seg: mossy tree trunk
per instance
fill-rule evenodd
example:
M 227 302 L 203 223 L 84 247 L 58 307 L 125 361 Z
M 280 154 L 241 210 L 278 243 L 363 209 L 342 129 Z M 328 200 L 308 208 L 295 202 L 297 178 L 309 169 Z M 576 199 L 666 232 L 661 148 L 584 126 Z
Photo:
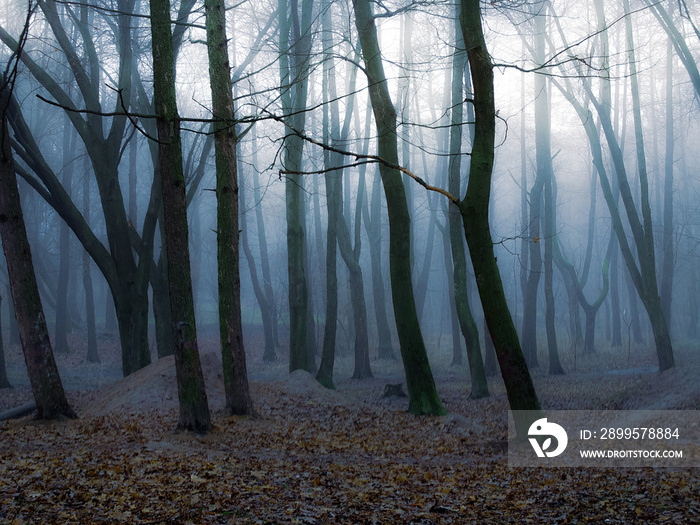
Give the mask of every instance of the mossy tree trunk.
M 283 0 L 279 0 L 278 5 L 280 21 L 279 27 L 280 43 L 280 81 L 281 99 L 286 124 L 290 129 L 285 129 L 283 164 L 288 173 L 285 185 L 285 194 L 287 229 L 288 273 L 290 330 L 289 363 L 289 372 L 300 369 L 312 372 L 315 367 L 313 349 L 310 345 L 312 328 L 308 322 L 313 319 L 309 312 L 310 300 L 305 268 L 305 239 L 302 190 L 303 182 L 301 177 L 303 141 L 295 132 L 303 132 L 305 123 L 305 110 L 308 86 L 308 73 L 310 61 L 311 41 L 312 0 L 302 0 L 302 14 L 300 22 L 298 0 L 292 0 L 288 3 Z
M 454 285 L 455 303 L 460 327 L 466 343 L 471 382 L 471 390 L 470 397 L 475 398 L 488 397 L 489 391 L 479 339 L 479 332 L 470 307 L 467 286 L 467 264 L 465 252 L 463 232 L 459 211 L 452 206 L 449 211 L 449 233 L 454 272 Z M 453 60 L 450 141 L 449 176 L 449 191 L 454 195 L 459 195 L 460 191 L 462 130 L 463 120 L 463 84 L 462 80 L 467 63 L 467 58 L 458 17 L 456 17 L 456 49 Z
M 215 136 L 217 216 L 217 248 L 220 336 L 227 411 L 232 415 L 252 415 L 254 411 L 247 375 L 246 358 L 243 342 L 241 310 L 241 291 L 239 258 L 238 182 L 236 148 L 235 110 L 230 77 L 230 66 L 225 25 L 226 19 L 223 0 L 205 0 L 205 6 L 210 82 L 212 94 Z
M 495 348 L 504 382 L 511 411 L 531 411 L 528 416 L 515 420 L 518 436 L 524 437 L 540 406 L 520 345 L 514 323 L 511 318 L 493 248 L 488 216 L 494 155 L 495 127 L 495 112 L 492 63 L 486 45 L 481 24 L 481 12 L 479 0 L 461 0 L 460 22 L 472 76 L 475 114 L 475 136 L 472 148 L 469 180 L 465 197 L 458 205 L 462 218 L 484 313 Z
M 179 412 L 178 428 L 207 433 L 212 428 L 202 372 L 197 341 L 190 268 L 185 183 L 183 171 L 179 116 L 177 110 L 175 86 L 175 73 L 169 0 L 151 0 L 150 7 L 154 80 L 154 104 L 157 117 L 158 148 L 163 210 L 164 241 L 168 264 L 168 280 L 175 345 L 174 349 L 180 411 Z
M 411 272 L 410 249 L 411 232 L 409 212 L 403 182 L 399 171 L 391 166 L 398 166 L 398 157 L 396 127 L 396 112 L 389 94 L 377 37 L 373 14 L 368 0 L 353 0 L 355 19 L 362 51 L 369 88 L 369 93 L 377 128 L 378 155 L 386 162 L 379 165 L 380 174 L 386 197 L 389 218 L 390 236 L 390 273 L 394 311 L 409 395 L 409 412 L 416 414 L 427 414 L 440 415 L 446 413 L 437 393 L 419 323 L 414 298 Z

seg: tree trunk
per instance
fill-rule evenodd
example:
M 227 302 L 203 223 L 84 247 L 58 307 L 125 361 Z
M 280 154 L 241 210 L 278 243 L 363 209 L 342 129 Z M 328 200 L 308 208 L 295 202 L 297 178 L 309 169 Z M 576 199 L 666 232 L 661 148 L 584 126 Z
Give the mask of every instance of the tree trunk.
M 285 192 L 287 233 L 289 304 L 290 328 L 289 363 L 290 372 L 299 369 L 313 371 L 314 365 L 308 345 L 309 297 L 305 268 L 305 241 L 304 224 L 302 220 L 301 172 L 303 142 L 294 132 L 302 132 L 304 128 L 306 99 L 308 82 L 307 75 L 309 66 L 311 43 L 310 31 L 312 7 L 312 0 L 302 0 L 302 16 L 300 25 L 297 0 L 291 0 L 289 6 L 292 24 L 295 28 L 291 42 L 289 41 L 290 27 L 290 18 L 287 13 L 288 7 L 287 2 L 279 0 L 278 5 L 280 20 L 280 84 L 282 105 L 286 123 L 291 129 L 285 131 L 285 152 L 283 160 L 285 169 L 289 172 L 285 184 Z M 291 57 L 292 62 L 291 69 L 289 62 Z
M 216 171 L 217 187 L 217 243 L 219 318 L 224 383 L 226 398 L 226 409 L 230 415 L 253 415 L 254 410 L 248 382 L 245 351 L 243 344 L 239 259 L 238 182 L 236 147 L 235 110 L 230 78 L 230 67 L 225 26 L 226 20 L 223 0 L 205 0 L 205 7 L 210 80 L 214 118 Z
M 271 328 L 270 341 L 268 344 L 268 334 L 264 335 L 266 336 L 265 351 L 263 357 L 264 361 L 276 361 L 276 350 L 279 344 L 277 313 L 277 305 L 273 291 L 265 226 L 262 207 L 262 198 L 260 194 L 260 185 L 257 168 L 257 158 L 256 135 L 253 129 L 253 173 L 254 195 L 255 202 L 259 204 L 255 208 L 258 237 L 258 241 L 260 252 L 260 261 L 264 285 L 263 286 L 264 292 L 270 308 L 269 313 L 269 321 Z
M 9 106 L 10 88 L 3 77 L 0 77 L 0 107 L 3 111 L 0 115 L 0 236 L 7 264 L 9 281 L 24 354 L 32 390 L 38 411 L 38 417 L 42 419 L 51 419 L 65 417 L 72 418 L 77 417 L 67 400 L 54 358 L 36 280 L 16 181 L 8 131 L 6 108 Z
M 447 288 L 450 316 L 450 321 L 452 344 L 452 357 L 451 366 L 461 366 L 463 361 L 461 349 L 461 342 L 462 336 L 456 307 L 454 277 L 454 267 L 451 255 L 451 250 L 449 232 L 449 207 L 445 214 L 445 225 L 438 226 L 443 238 L 443 258 L 447 280 Z
M 538 308 L 537 299 L 542 269 L 542 260 L 539 241 L 540 237 L 541 207 L 543 184 L 544 182 L 539 172 L 530 192 L 529 216 L 528 251 L 529 264 L 527 281 L 523 301 L 522 342 L 522 350 L 529 366 L 534 367 L 538 366 L 537 346 L 537 316 Z
M 467 267 L 462 226 L 460 220 L 459 210 L 453 208 L 448 211 L 451 250 L 454 272 L 454 283 L 455 303 L 458 319 L 466 344 L 471 383 L 470 398 L 488 397 L 489 393 L 483 359 L 480 346 L 478 329 L 470 308 L 467 286 Z M 460 195 L 462 127 L 463 123 L 463 105 L 464 93 L 462 80 L 467 62 L 467 58 L 458 17 L 455 30 L 456 38 L 456 51 L 453 59 L 450 138 L 449 177 L 449 191 L 454 195 Z
M 83 249 L 82 258 L 82 278 L 85 297 L 87 340 L 87 350 L 86 361 L 95 363 L 100 361 L 97 345 L 94 293 L 91 271 L 91 260 L 87 251 Z M 83 214 L 87 222 L 90 223 L 90 189 L 89 178 L 87 175 L 89 169 L 87 159 L 84 164 L 84 171 L 86 175 L 83 183 Z
M 7 388 L 12 388 L 7 376 L 6 365 L 5 361 L 3 340 L 2 333 L 2 329 L 1 314 L 0 317 L 0 389 Z M 0 296 L 0 313 L 2 310 L 1 306 L 2 304 L 2 296 Z
M 154 79 L 154 104 L 157 117 L 158 147 L 165 235 L 164 241 L 168 264 L 168 279 L 173 329 L 176 339 L 174 350 L 180 410 L 177 428 L 206 433 L 212 429 L 198 349 L 190 269 L 185 184 L 183 172 L 179 117 L 178 117 L 175 88 L 173 47 L 170 16 L 170 2 L 166 0 L 151 0 L 150 5 Z
M 660 288 L 661 304 L 666 320 L 667 325 L 671 330 L 672 322 L 672 298 L 674 274 L 674 236 L 673 213 L 674 153 L 674 141 L 673 76 L 673 56 L 670 38 L 667 45 L 666 88 L 666 140 L 664 190 L 663 225 L 663 258 Z
M 335 361 L 338 314 L 338 281 L 337 276 L 338 228 L 340 220 L 343 170 L 338 170 L 337 156 L 329 151 L 324 150 L 324 159 L 327 219 L 325 268 L 325 278 L 326 304 L 322 356 L 316 378 L 325 388 L 334 389 L 333 372 Z M 333 102 L 335 98 L 335 81 L 332 77 L 332 49 L 333 45 L 330 25 L 331 19 L 331 6 L 329 2 L 322 2 L 322 41 L 324 57 L 323 64 L 323 144 L 331 144 L 331 139 L 337 139 L 338 125 L 337 105 L 332 102 L 329 109 L 329 97 Z M 331 92 L 331 82 L 334 86 Z
M 59 269 L 56 293 L 55 327 L 54 334 L 54 348 L 57 353 L 68 353 L 70 349 L 68 344 L 67 337 L 71 320 L 69 310 L 68 298 L 69 290 L 71 256 L 69 230 L 68 225 L 58 216 L 59 226 Z M 63 171 L 63 185 L 69 195 L 72 193 L 73 168 L 71 164 L 74 160 L 75 146 L 74 134 L 69 131 L 69 123 L 65 123 L 64 130 L 62 153 Z
M 363 379 L 373 377 L 370 364 L 368 340 L 367 317 L 362 270 L 359 260 L 361 253 L 361 213 L 364 188 L 364 173 L 362 173 L 359 183 L 354 227 L 355 231 L 352 237 L 348 225 L 351 220 L 351 213 L 341 213 L 344 204 L 342 187 L 343 183 L 342 157 L 337 152 L 326 152 L 326 166 L 332 170 L 326 174 L 327 185 L 334 178 L 330 183 L 335 194 L 329 202 L 329 231 L 331 228 L 331 221 L 335 221 L 333 228 L 339 250 L 349 273 L 351 304 L 353 314 L 355 363 L 352 379 Z M 324 126 L 326 143 L 345 143 L 348 139 L 353 112 L 355 99 L 352 95 L 346 107 L 342 130 L 340 124 L 336 84 L 332 63 L 333 41 L 331 27 L 331 12 L 329 4 L 329 9 L 324 9 L 323 25 L 324 29 L 324 51 L 326 55 L 324 62 L 324 71 L 327 81 L 323 96 L 330 99 L 330 117 L 325 119 Z M 349 88 L 350 93 L 355 92 L 356 70 L 352 70 Z M 331 210 L 330 206 L 335 206 L 337 210 Z
M 276 313 L 270 277 L 269 260 L 265 235 L 264 221 L 262 217 L 262 204 L 258 187 L 259 183 L 257 173 L 257 144 L 255 126 L 249 130 L 252 136 L 252 164 L 254 195 L 254 207 L 256 215 L 262 274 L 262 283 L 259 276 L 255 258 L 250 247 L 249 239 L 250 231 L 247 219 L 247 206 L 245 194 L 245 183 L 239 184 L 239 196 L 240 206 L 245 211 L 240 214 L 241 244 L 248 264 L 251 281 L 256 299 L 260 308 L 263 328 L 264 342 L 263 361 L 272 362 L 276 360 L 276 349 L 277 345 L 276 332 Z M 237 141 L 237 155 L 240 160 L 240 141 Z M 243 170 L 238 169 L 240 176 Z
M 320 384 L 328 388 L 334 389 L 333 374 L 335 359 L 338 307 L 337 253 L 337 229 L 340 200 L 339 196 L 340 190 L 339 181 L 342 174 L 327 172 L 325 176 L 327 201 L 328 223 L 326 241 L 327 252 L 325 260 L 326 264 L 326 306 L 322 358 L 316 377 Z
M 410 220 L 404 187 L 399 171 L 391 166 L 398 166 L 398 156 L 396 130 L 396 112 L 390 98 L 378 43 L 376 28 L 369 0 L 353 0 L 357 30 L 362 49 L 369 89 L 369 93 L 377 127 L 378 155 L 388 164 L 380 164 L 380 174 L 386 196 L 390 229 L 390 274 L 394 310 L 409 394 L 409 412 L 416 414 L 444 414 L 445 410 L 438 397 L 416 312 L 411 276 L 410 245 Z
M 382 220 L 380 186 L 380 178 L 375 176 L 373 180 L 371 202 L 367 199 L 363 211 L 365 227 L 369 243 L 372 288 L 375 317 L 377 324 L 378 346 L 378 359 L 395 359 L 390 328 L 386 308 L 386 298 L 384 284 L 382 258 Z M 366 122 L 368 126 L 370 122 L 369 113 L 370 107 L 368 104 L 368 112 Z M 369 138 L 365 142 L 365 149 L 368 149 Z M 369 137 L 369 132 L 367 128 L 364 136 Z
M 564 372 L 559 360 L 555 324 L 555 310 L 553 290 L 553 245 L 555 238 L 554 217 L 556 206 L 553 196 L 554 174 L 551 149 L 551 130 L 549 100 L 549 87 L 547 77 L 543 75 L 535 75 L 535 114 L 537 179 L 541 178 L 543 182 L 544 204 L 544 213 L 542 217 L 531 216 L 532 221 L 542 221 L 544 232 L 544 288 L 546 308 L 545 319 L 550 374 L 563 374 Z M 546 5 L 542 5 L 535 17 L 535 34 L 534 59 L 537 64 L 545 64 Z M 536 348 L 533 356 L 532 365 L 537 363 Z M 538 253 L 535 261 L 539 256 L 539 248 Z
M 484 312 L 491 336 L 495 347 L 511 410 L 518 411 L 534 411 L 526 414 L 522 412 L 514 414 L 518 437 L 524 438 L 527 434 L 530 424 L 541 415 L 540 406 L 520 345 L 515 327 L 511 318 L 493 248 L 488 216 L 494 155 L 495 129 L 495 113 L 492 63 L 486 47 L 481 22 L 481 12 L 479 0 L 461 0 L 460 22 L 473 80 L 475 117 L 475 136 L 470 159 L 470 175 L 465 198 L 458 204 L 462 218 Z

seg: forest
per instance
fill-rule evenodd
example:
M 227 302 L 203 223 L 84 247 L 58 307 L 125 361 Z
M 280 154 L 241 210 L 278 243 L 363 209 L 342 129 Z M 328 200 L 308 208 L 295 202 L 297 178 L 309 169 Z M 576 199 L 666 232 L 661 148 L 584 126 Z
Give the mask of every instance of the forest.
M 700 462 L 699 302 L 700 162 L 693 145 L 700 137 L 700 6 L 686 0 L 494 0 L 243 0 L 0 0 L 0 516 L 6 523 L 442 523 L 548 521 L 686 523 L 700 519 L 697 491 Z M 554 411 L 672 411 L 687 463 L 671 468 L 516 468 L 509 464 L 509 441 L 531 442 L 534 425 Z

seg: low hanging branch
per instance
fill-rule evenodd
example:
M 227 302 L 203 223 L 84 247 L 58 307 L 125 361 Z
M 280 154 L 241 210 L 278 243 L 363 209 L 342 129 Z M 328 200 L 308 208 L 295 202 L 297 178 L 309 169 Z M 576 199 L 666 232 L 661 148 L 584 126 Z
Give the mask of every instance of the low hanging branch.
M 235 122 L 251 123 L 258 121 L 268 119 L 281 122 L 295 134 L 303 140 L 329 151 L 334 152 L 346 157 L 354 157 L 356 162 L 350 164 L 322 170 L 312 171 L 305 171 L 279 170 L 280 175 L 302 175 L 315 174 L 373 163 L 380 163 L 390 168 L 395 169 L 405 174 L 427 190 L 436 192 L 445 196 L 452 203 L 459 204 L 459 199 L 446 190 L 429 184 L 422 178 L 403 166 L 389 162 L 381 157 L 376 155 L 362 154 L 345 150 L 320 142 L 289 126 L 285 119 L 263 109 L 263 113 L 267 114 L 266 118 L 239 119 Z M 155 115 L 134 113 L 126 111 L 120 112 L 106 112 L 94 110 L 69 108 L 36 94 L 38 98 L 44 102 L 74 112 L 104 116 L 113 116 L 124 115 L 128 117 L 135 129 L 154 142 L 160 143 L 159 139 L 149 135 L 137 125 L 136 119 L 153 118 Z M 218 119 L 196 118 L 181 118 L 180 121 L 204 122 L 208 123 L 218 121 Z M 121 98 L 121 91 L 115 90 Z
M 345 165 L 322 170 L 310 171 L 295 171 L 282 169 L 279 171 L 280 175 L 299 175 L 318 174 L 350 167 L 354 167 L 365 164 L 376 163 L 382 164 L 390 168 L 395 169 L 405 174 L 414 180 L 428 191 L 433 191 L 443 195 L 452 203 L 458 204 L 460 200 L 449 192 L 441 188 L 429 184 L 420 177 L 404 167 L 387 161 L 380 156 L 374 155 L 362 154 L 345 150 L 326 144 L 307 136 L 303 132 L 294 129 L 287 124 L 282 118 L 269 114 L 271 119 L 280 121 L 296 135 L 306 141 L 322 148 L 327 151 L 333 152 L 348 157 L 354 157 L 357 162 Z

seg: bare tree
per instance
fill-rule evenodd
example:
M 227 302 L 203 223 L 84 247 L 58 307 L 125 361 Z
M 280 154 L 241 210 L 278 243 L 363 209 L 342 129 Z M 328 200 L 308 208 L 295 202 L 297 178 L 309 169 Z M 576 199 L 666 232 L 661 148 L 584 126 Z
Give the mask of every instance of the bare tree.
M 494 154 L 496 114 L 493 87 L 493 67 L 483 34 L 479 0 L 461 0 L 460 21 L 473 82 L 473 102 L 475 113 L 475 135 L 471 153 L 469 181 L 464 199 L 457 203 L 462 217 L 483 309 L 506 387 L 509 404 L 513 411 L 533 411 L 529 414 L 516 412 L 515 422 L 518 435 L 524 437 L 541 408 L 522 351 L 515 326 L 510 314 L 494 252 L 489 223 L 489 207 Z
M 254 411 L 248 381 L 242 327 L 241 310 L 239 257 L 238 184 L 235 117 L 234 99 L 230 82 L 230 66 L 225 25 L 226 20 L 223 0 L 205 0 L 205 6 L 210 82 L 212 94 L 212 107 L 215 120 L 214 126 L 217 187 L 217 250 L 220 336 L 227 411 L 232 415 L 252 415 Z
M 379 168 L 388 208 L 390 231 L 390 270 L 394 311 L 409 394 L 409 411 L 416 414 L 444 414 L 445 410 L 438 397 L 417 315 L 411 278 L 410 245 L 410 219 L 405 192 L 400 172 L 395 168 L 398 164 L 398 155 L 396 129 L 396 112 L 389 94 L 377 37 L 373 14 L 368 0 L 352 0 L 355 11 L 355 21 L 361 46 L 371 101 L 378 133 L 378 156 L 384 160 Z
M 168 262 L 168 280 L 173 328 L 176 333 L 175 347 L 174 351 L 180 411 L 177 428 L 206 432 L 212 428 L 198 349 L 192 289 L 188 239 L 188 230 L 179 119 L 176 100 L 175 81 L 175 71 L 170 14 L 170 4 L 168 0 L 151 0 L 150 6 L 154 79 L 154 102 L 158 135 L 158 151 L 162 194 L 164 239 Z

